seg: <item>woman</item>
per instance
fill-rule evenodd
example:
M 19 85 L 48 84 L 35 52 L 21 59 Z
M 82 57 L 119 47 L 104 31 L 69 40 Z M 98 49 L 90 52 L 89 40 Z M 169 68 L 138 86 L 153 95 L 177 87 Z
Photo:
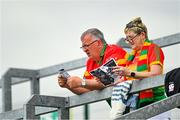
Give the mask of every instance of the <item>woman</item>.
M 162 74 L 163 72 L 164 55 L 162 49 L 157 45 L 148 39 L 148 35 L 146 26 L 143 24 L 140 17 L 138 17 L 133 20 L 127 24 L 124 30 L 124 31 L 126 35 L 125 41 L 131 46 L 132 50 L 132 52 L 130 53 L 125 67 L 118 66 L 113 68 L 115 69 L 112 71 L 119 75 L 124 77 L 118 81 L 116 86 L 118 86 L 118 84 L 122 84 L 125 83 L 121 81 L 129 81 L 129 84 L 131 84 L 132 80 L 145 78 L 154 76 Z M 156 87 L 158 88 L 148 89 L 150 90 L 141 91 L 139 94 L 139 100 L 138 107 L 142 107 L 149 104 L 162 99 L 165 98 L 164 92 L 164 88 L 162 87 Z M 116 109 L 114 115 L 119 114 L 117 108 L 116 107 L 118 106 L 122 108 L 123 105 L 116 105 L 120 103 L 115 101 L 117 98 L 118 92 L 118 88 L 114 87 L 115 88 L 112 88 L 117 90 L 113 90 L 112 97 L 112 104 L 113 104 L 114 100 L 116 103 L 115 108 Z M 129 91 L 130 87 L 129 87 L 128 91 L 124 93 L 126 98 L 122 99 L 123 93 L 118 93 L 120 94 L 122 103 L 126 104 L 127 100 L 127 95 Z M 114 105 L 112 105 L 112 109 L 114 109 L 113 106 Z M 124 90 L 119 90 L 122 91 Z M 113 112 L 115 111 L 110 111 Z

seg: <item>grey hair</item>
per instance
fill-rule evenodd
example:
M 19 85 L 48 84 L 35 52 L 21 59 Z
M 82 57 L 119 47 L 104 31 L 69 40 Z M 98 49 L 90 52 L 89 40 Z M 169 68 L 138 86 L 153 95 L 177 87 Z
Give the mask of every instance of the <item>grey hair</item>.
M 106 43 L 106 42 L 104 38 L 104 36 L 102 32 L 96 28 L 92 28 L 87 30 L 81 35 L 81 39 L 82 41 L 87 34 L 88 34 L 92 35 L 96 38 L 101 40 L 105 45 Z

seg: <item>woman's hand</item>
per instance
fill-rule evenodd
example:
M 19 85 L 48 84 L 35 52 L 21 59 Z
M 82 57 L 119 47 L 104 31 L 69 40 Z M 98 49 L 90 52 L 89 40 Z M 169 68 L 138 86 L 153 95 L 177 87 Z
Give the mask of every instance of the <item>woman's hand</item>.
M 118 75 L 123 76 L 130 76 L 131 72 L 128 68 L 120 66 L 116 66 L 114 67 L 113 68 L 113 72 Z
M 113 85 L 118 85 L 116 84 L 120 83 L 124 81 L 124 77 L 120 77 L 117 81 L 115 81 Z

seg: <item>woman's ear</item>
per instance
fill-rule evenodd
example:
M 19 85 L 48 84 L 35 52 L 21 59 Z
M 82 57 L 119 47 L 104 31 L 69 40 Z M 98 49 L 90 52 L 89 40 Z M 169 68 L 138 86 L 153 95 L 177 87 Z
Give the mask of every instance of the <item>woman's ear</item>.
M 145 32 L 141 32 L 141 35 L 145 37 L 146 37 L 146 33 Z

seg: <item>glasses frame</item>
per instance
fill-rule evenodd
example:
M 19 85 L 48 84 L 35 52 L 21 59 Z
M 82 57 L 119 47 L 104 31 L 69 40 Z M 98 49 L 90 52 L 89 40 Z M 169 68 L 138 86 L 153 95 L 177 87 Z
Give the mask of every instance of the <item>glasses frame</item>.
M 80 49 L 84 49 L 89 47 L 90 46 L 94 43 L 98 41 L 99 40 L 96 40 L 88 44 L 86 44 L 80 47 Z
M 123 40 L 127 43 L 132 43 L 133 42 L 133 38 L 134 39 L 141 34 L 139 33 L 134 36 L 135 37 L 129 38 L 127 37 Z

